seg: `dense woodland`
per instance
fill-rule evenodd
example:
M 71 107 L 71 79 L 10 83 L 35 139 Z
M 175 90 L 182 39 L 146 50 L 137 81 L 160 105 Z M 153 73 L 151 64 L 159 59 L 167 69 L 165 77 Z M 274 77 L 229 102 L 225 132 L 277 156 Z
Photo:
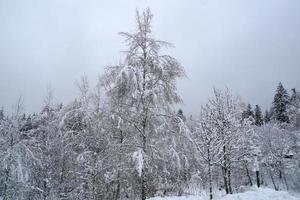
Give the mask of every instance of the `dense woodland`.
M 154 39 L 151 30 L 152 13 L 148 10 L 136 15 L 136 33 L 120 33 L 125 39 L 128 48 L 124 55 L 124 59 L 119 65 L 106 67 L 105 73 L 101 75 L 96 88 L 90 88 L 87 78 L 83 77 L 77 84 L 81 95 L 67 105 L 53 102 L 53 92 L 49 87 L 41 112 L 32 114 L 23 114 L 23 107 L 21 99 L 17 102 L 13 115 L 9 115 L 2 109 L 0 113 L 0 199 L 7 200 L 52 200 L 107 199 L 111 200 L 126 199 L 144 199 L 155 196 L 179 195 L 207 192 L 212 200 L 216 191 L 223 191 L 228 194 L 242 191 L 244 187 L 256 186 L 265 186 L 280 190 L 300 191 L 300 93 L 295 89 L 285 89 L 282 83 L 274 86 L 274 99 L 267 110 L 263 111 L 259 105 L 252 106 L 234 94 L 228 89 L 212 89 L 212 95 L 200 109 L 197 117 L 185 116 L 183 111 L 175 109 L 182 101 L 176 90 L 176 80 L 186 77 L 184 69 L 175 58 L 161 53 L 165 47 L 172 47 L 170 43 Z

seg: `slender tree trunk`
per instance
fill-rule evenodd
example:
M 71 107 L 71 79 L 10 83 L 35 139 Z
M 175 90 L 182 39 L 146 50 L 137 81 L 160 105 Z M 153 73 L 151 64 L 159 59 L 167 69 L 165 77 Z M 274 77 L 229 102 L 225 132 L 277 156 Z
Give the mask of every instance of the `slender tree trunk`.
M 282 172 L 280 168 L 279 171 L 279 179 L 282 179 Z
M 212 191 L 213 193 L 212 186 L 212 174 L 211 169 L 211 165 L 209 162 L 209 185 L 210 199 L 211 200 L 213 199 L 213 194 Z
M 289 190 L 288 184 L 287 181 L 285 172 L 284 167 L 282 164 L 282 174 L 285 185 L 287 190 Z
M 118 200 L 120 197 L 121 184 L 120 181 L 120 171 L 118 168 L 117 177 L 117 186 L 116 191 L 115 200 Z M 121 143 L 119 150 L 121 153 L 122 148 L 121 150 L 121 145 L 123 144 L 124 136 L 123 137 L 123 132 L 124 131 L 120 130 L 120 145 Z M 121 156 L 118 156 L 119 162 L 120 164 L 121 162 Z
M 143 153 L 144 165 L 142 169 L 141 180 L 141 200 L 146 200 L 146 181 L 145 166 L 145 162 L 146 146 L 146 138 L 144 134 L 143 139 Z
M 142 173 L 141 177 L 142 175 L 141 180 L 141 200 L 146 200 L 146 178 L 144 169 L 142 169 Z
M 257 186 L 259 189 L 260 185 L 260 180 L 259 171 L 256 171 L 256 180 Z
M 250 184 L 251 187 L 253 184 L 249 171 L 247 164 L 245 164 L 246 172 L 246 174 L 248 178 L 248 180 Z
M 283 177 L 286 188 L 286 190 L 289 190 L 289 188 L 285 174 L 286 173 L 283 173 Z
M 231 169 L 228 169 L 228 189 L 230 194 L 232 194 L 232 190 L 231 181 Z
M 282 163 L 283 162 L 279 161 L 279 168 L 278 166 L 279 170 L 279 178 L 282 179 Z
M 142 134 L 143 144 L 143 153 L 144 165 L 142 169 L 141 180 L 141 198 L 142 200 L 146 200 L 146 183 L 145 164 L 146 146 L 147 145 L 146 142 L 147 138 L 146 137 L 147 116 L 147 110 L 144 99 L 144 95 L 146 88 L 146 65 L 147 55 L 146 46 L 145 46 L 141 49 L 143 49 L 143 74 L 142 91 L 142 95 L 141 99 L 142 105 L 142 111 L 143 115 L 142 128 L 143 136 Z M 146 35 L 145 36 L 146 38 Z
M 144 164 L 142 169 L 141 180 L 141 200 L 146 200 L 147 193 L 146 188 L 146 179 L 145 168 L 146 166 L 145 161 L 146 149 L 147 151 L 146 144 L 147 146 L 146 141 L 146 116 L 143 122 L 143 134 L 142 139 L 143 137 L 143 154 Z
M 278 187 L 276 186 L 274 178 L 270 169 L 269 168 L 269 172 L 271 180 L 273 184 L 275 190 L 278 191 Z
M 207 149 L 208 164 L 208 168 L 209 182 L 209 186 L 210 200 L 214 199 L 213 198 L 213 194 L 212 191 L 213 193 L 212 186 L 212 171 L 211 167 L 212 167 L 211 163 L 211 159 L 210 159 L 211 157 L 210 148 Z M 210 142 L 208 146 L 210 147 Z
M 226 167 L 222 167 L 222 171 L 223 175 L 224 185 L 226 193 L 227 194 L 229 194 L 228 184 L 227 177 L 227 168 Z
M 287 190 L 289 189 L 288 186 L 284 170 L 284 165 L 282 161 L 279 161 L 279 178 L 282 179 L 282 183 L 283 181 L 285 185 Z
M 224 158 L 224 166 L 222 166 L 223 177 L 224 181 L 224 185 L 226 193 L 227 194 L 229 194 L 228 181 L 228 173 L 227 162 L 226 151 L 226 147 L 224 144 L 223 148 Z

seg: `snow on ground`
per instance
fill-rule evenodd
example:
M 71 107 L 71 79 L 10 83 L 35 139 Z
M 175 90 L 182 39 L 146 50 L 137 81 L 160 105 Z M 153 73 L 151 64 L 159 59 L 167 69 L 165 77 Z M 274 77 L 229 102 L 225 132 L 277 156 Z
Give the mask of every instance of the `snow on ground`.
M 239 193 L 230 195 L 226 195 L 221 197 L 217 197 L 216 200 L 300 200 L 300 195 L 297 197 L 292 195 L 285 191 L 276 191 L 272 189 L 264 188 L 258 188 L 260 189 L 256 189 L 242 193 Z M 199 196 L 187 196 L 183 197 L 158 197 L 147 199 L 150 200 L 205 200 L 209 199 L 207 197 Z

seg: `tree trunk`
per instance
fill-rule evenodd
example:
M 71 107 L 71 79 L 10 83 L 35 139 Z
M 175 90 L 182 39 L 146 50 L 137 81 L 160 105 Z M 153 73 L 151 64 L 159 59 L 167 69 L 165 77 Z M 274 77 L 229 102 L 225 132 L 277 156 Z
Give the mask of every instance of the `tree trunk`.
M 232 190 L 231 181 L 231 171 L 232 170 L 228 169 L 228 189 L 230 194 L 232 194 Z
M 279 173 L 280 179 L 284 179 L 281 181 L 284 182 L 285 185 L 287 190 L 289 190 L 289 189 L 286 178 L 285 174 L 284 165 L 282 161 L 280 161 L 279 164 Z
M 229 194 L 228 184 L 227 177 L 227 168 L 226 167 L 222 167 L 223 178 L 224 182 L 224 187 L 227 195 L 228 194 Z
M 145 172 L 143 168 L 142 170 L 141 185 L 141 200 L 146 200 L 146 181 Z
M 260 180 L 259 171 L 256 171 L 256 180 L 257 186 L 259 189 L 260 185 Z
M 289 189 L 287 181 L 285 174 L 282 176 L 284 177 L 284 181 L 286 186 L 286 190 L 290 190 Z
M 269 168 L 270 177 L 273 184 L 275 190 L 278 191 L 278 187 L 276 186 L 274 178 L 270 169 Z
M 212 173 L 211 166 L 212 168 L 211 161 L 211 157 L 210 146 L 210 142 L 208 146 L 210 147 L 207 149 L 208 164 L 208 168 L 209 182 L 209 186 L 210 200 L 214 199 L 213 198 L 213 194 L 212 191 L 213 193 L 212 186 Z
M 121 186 L 120 179 L 120 173 L 121 173 L 119 169 L 118 168 L 117 177 L 117 187 L 116 189 L 115 200 L 118 200 L 120 197 Z M 120 144 L 121 144 L 119 148 L 119 152 L 123 151 L 122 150 L 122 147 L 121 147 L 123 143 L 124 138 L 123 133 L 124 132 L 120 129 L 119 131 L 120 135 Z M 123 162 L 122 161 L 121 155 L 118 156 L 119 163 Z
M 223 148 L 224 158 L 224 166 L 222 166 L 223 177 L 224 181 L 224 185 L 226 193 L 227 194 L 229 194 L 228 181 L 228 173 L 227 162 L 226 151 L 226 147 L 224 144 Z
M 245 164 L 246 172 L 246 174 L 248 178 L 250 185 L 251 187 L 253 184 L 249 171 L 247 164 Z
M 115 200 L 118 200 L 120 197 L 120 182 L 121 181 L 117 180 L 117 187 L 116 191 Z
M 278 168 L 279 172 L 279 178 L 282 179 L 282 163 L 283 162 L 279 161 L 279 168 L 278 166 L 279 170 Z
M 282 179 L 282 172 L 280 168 L 279 171 L 279 179 Z
M 141 200 L 146 200 L 147 193 L 146 188 L 146 176 L 145 171 L 146 173 L 145 168 L 146 164 L 145 163 L 145 157 L 147 148 L 146 147 L 147 144 L 146 143 L 146 116 L 143 122 L 143 137 L 142 135 L 143 143 L 143 156 L 144 164 L 142 169 L 141 180 Z
M 211 165 L 209 162 L 209 186 L 210 200 L 214 199 L 213 198 L 212 187 L 212 174 L 211 169 Z
M 282 168 L 282 174 L 283 178 L 286 188 L 286 190 L 290 190 L 289 189 L 287 181 L 285 172 L 284 167 L 283 165 Z

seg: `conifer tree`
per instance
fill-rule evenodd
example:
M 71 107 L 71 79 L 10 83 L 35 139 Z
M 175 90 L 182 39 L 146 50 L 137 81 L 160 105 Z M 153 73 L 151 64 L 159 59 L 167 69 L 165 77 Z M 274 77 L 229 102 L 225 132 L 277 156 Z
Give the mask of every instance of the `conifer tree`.
M 274 97 L 273 104 L 273 109 L 274 113 L 273 118 L 277 121 L 281 123 L 289 123 L 289 118 L 287 113 L 287 109 L 289 101 L 289 97 L 287 92 L 285 88 L 283 86 L 281 82 L 280 82 L 277 88 L 276 93 Z
M 0 110 L 0 120 L 3 120 L 4 118 L 4 112 L 3 108 L 1 109 Z
M 270 112 L 267 110 L 265 110 L 264 121 L 264 123 L 266 123 L 270 122 L 271 118 Z
M 251 104 L 249 104 L 248 103 L 247 108 L 243 113 L 242 116 L 243 114 L 243 119 L 250 118 L 250 117 L 254 118 L 254 113 L 253 113 Z
M 259 126 L 263 125 L 263 118 L 260 106 L 258 105 L 256 105 L 255 108 L 255 112 L 254 116 L 255 120 L 255 125 Z
M 177 117 L 179 117 L 184 123 L 186 121 L 186 117 L 184 116 L 183 111 L 182 109 L 179 109 L 177 113 Z

